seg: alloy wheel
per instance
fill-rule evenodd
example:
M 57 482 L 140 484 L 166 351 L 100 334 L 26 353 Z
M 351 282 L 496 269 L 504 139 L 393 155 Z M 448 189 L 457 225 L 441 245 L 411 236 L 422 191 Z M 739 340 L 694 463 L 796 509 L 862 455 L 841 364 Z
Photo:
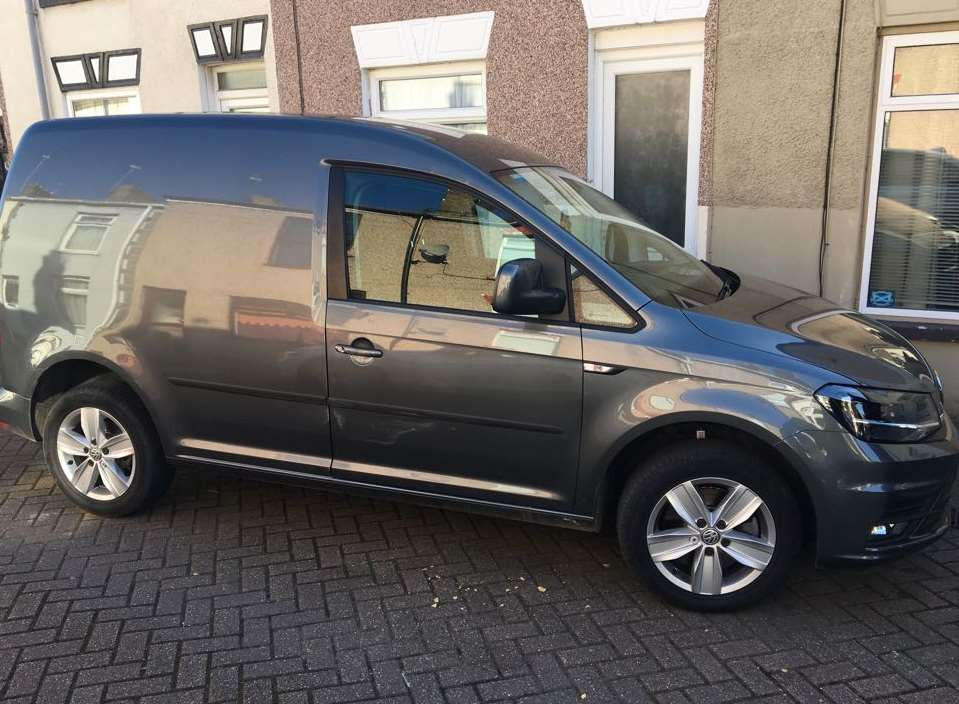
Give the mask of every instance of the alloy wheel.
M 70 412 L 62 421 L 57 435 L 56 448 L 60 467 L 67 479 L 78 492 L 92 499 L 106 501 L 113 500 L 121 496 L 129 489 L 136 467 L 136 457 L 132 441 L 128 433 L 112 415 L 96 407 L 83 407 Z
M 736 481 L 713 477 L 704 477 L 680 483 L 667 492 L 656 504 L 647 523 L 647 547 L 655 566 L 671 583 L 694 594 L 707 595 L 727 594 L 741 589 L 756 580 L 767 567 L 774 554 L 776 542 L 775 522 L 767 505 L 754 491 Z

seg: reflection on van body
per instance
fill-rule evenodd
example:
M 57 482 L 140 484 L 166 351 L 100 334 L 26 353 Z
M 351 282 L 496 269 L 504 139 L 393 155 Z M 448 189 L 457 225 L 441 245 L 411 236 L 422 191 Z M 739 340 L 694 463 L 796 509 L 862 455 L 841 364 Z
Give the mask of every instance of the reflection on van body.
M 497 140 L 446 128 L 347 119 L 232 116 L 146 116 L 39 122 L 21 140 L 0 212 L 0 422 L 44 444 L 46 460 L 63 491 L 89 512 L 120 515 L 142 508 L 162 493 L 171 462 L 256 472 L 595 530 L 614 517 L 627 561 L 667 596 L 687 606 L 710 608 L 748 604 L 777 584 L 805 532 L 816 536 L 820 560 L 858 562 L 887 558 L 925 546 L 946 532 L 946 503 L 959 463 L 959 445 L 934 372 L 910 344 L 879 323 L 813 296 L 699 261 L 584 182 L 537 156 Z M 903 500 L 918 509 L 889 515 Z
M 0 288 L 9 326 L 20 331 L 8 344 L 34 340 L 32 353 L 3 355 L 4 375 L 27 372 L 8 368 L 23 359 L 38 368 L 60 350 L 78 345 L 99 352 L 130 373 L 154 375 L 174 423 L 207 440 L 232 442 L 267 424 L 277 447 L 328 455 L 328 435 L 314 432 L 329 421 L 325 407 L 303 408 L 292 400 L 263 400 L 269 411 L 255 410 L 242 390 L 322 397 L 327 389 L 322 312 L 315 307 L 312 253 L 314 184 L 296 184 L 261 142 L 239 151 L 230 129 L 211 131 L 201 137 L 202 145 L 186 144 L 170 135 L 165 149 L 157 150 L 144 143 L 133 128 L 115 130 L 108 146 L 90 135 L 81 123 L 74 139 L 67 132 L 53 135 L 42 153 L 19 155 L 34 164 L 22 181 L 8 184 L 9 196 L 4 203 L 0 263 L 4 276 Z M 211 406 L 232 390 L 236 392 L 226 418 Z M 302 162 L 311 161 L 302 143 L 296 151 Z

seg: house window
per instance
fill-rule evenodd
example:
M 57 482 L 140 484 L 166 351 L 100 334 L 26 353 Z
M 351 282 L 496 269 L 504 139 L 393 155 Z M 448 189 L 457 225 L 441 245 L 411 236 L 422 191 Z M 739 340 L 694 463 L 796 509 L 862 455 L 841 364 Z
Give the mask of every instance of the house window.
M 141 112 L 139 96 L 136 92 L 96 91 L 89 91 L 70 94 L 67 98 L 68 114 L 73 117 L 91 117 L 111 115 L 122 115 L 137 114 Z
M 60 296 L 67 319 L 75 329 L 84 328 L 87 322 L 87 304 L 90 278 L 79 276 L 66 276 L 61 279 Z
M 484 62 L 463 62 L 457 63 L 407 66 L 373 69 L 369 71 L 370 111 L 372 116 L 403 120 L 422 121 L 486 134 L 486 71 Z
M 19 277 L 12 275 L 4 275 L 2 278 L 2 290 L 0 290 L 0 295 L 2 295 L 2 303 L 7 308 L 17 308 L 19 304 Z
M 215 111 L 226 113 L 265 113 L 270 111 L 270 107 L 265 68 L 263 64 L 240 63 L 212 68 L 213 107 Z
M 872 314 L 959 319 L 959 83 L 955 70 L 959 49 L 959 31 L 887 37 L 884 42 L 871 180 L 864 270 L 860 307 Z
M 140 49 L 126 49 L 117 51 L 98 52 L 79 55 L 56 57 L 51 59 L 55 75 L 62 92 L 91 89 L 138 85 L 140 78 L 140 63 L 141 53 Z
M 71 224 L 61 246 L 62 250 L 77 253 L 97 253 L 106 233 L 116 218 L 112 215 L 79 214 Z

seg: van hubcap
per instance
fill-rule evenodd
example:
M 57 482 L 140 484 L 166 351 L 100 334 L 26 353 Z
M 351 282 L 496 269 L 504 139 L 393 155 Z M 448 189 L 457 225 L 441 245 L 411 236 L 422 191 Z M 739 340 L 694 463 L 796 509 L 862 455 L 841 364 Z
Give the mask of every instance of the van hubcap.
M 776 537 L 774 520 L 765 502 L 749 488 L 732 480 L 712 477 L 704 477 L 678 484 L 659 499 L 647 524 L 647 546 L 656 568 L 673 584 L 692 593 L 706 595 L 728 594 L 743 588 L 759 577 L 768 565 L 774 554 Z
M 106 501 L 115 499 L 123 495 L 129 488 L 135 472 L 136 460 L 134 449 L 130 436 L 120 423 L 111 415 L 100 409 L 92 407 L 83 407 L 73 411 L 66 416 L 60 426 L 57 438 L 57 453 L 60 469 L 76 490 L 89 498 Z

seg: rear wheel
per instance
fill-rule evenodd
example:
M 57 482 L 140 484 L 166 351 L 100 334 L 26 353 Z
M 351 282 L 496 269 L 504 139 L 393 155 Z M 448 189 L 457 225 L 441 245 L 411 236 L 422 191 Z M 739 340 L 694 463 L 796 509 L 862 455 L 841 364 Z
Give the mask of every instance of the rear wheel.
M 799 547 L 801 532 L 798 508 L 789 488 L 773 467 L 735 445 L 699 441 L 686 445 L 678 445 L 661 452 L 639 468 L 628 481 L 619 505 L 617 524 L 625 561 L 661 593 L 679 605 L 699 610 L 719 610 L 737 608 L 753 603 L 782 584 L 789 561 Z
M 126 515 L 147 506 L 167 488 L 172 473 L 165 461 L 155 430 L 139 399 L 124 385 L 107 377 L 99 377 L 71 389 L 56 399 L 46 416 L 43 432 L 44 451 L 48 464 L 60 487 L 71 500 L 89 512 L 104 515 Z

